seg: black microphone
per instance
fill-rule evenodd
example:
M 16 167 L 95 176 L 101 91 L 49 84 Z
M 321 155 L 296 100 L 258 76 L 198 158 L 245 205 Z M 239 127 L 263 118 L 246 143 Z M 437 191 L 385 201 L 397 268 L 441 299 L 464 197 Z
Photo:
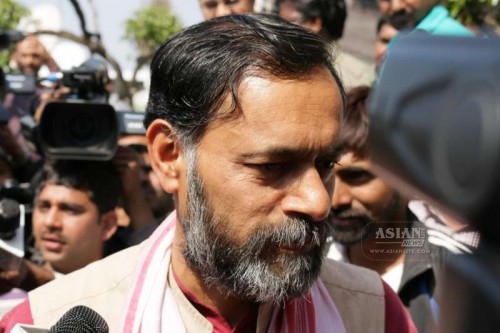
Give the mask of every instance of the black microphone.
M 90 308 L 82 305 L 74 307 L 67 311 L 55 325 L 50 328 L 49 333 L 71 333 L 75 332 L 88 333 L 108 333 L 109 329 L 105 320 L 97 312 Z
M 65 313 L 49 330 L 40 328 L 30 325 L 17 324 L 11 332 L 12 333 L 72 333 L 76 332 L 83 333 L 109 333 L 109 328 L 105 320 L 96 311 L 86 306 L 80 305 L 72 308 Z

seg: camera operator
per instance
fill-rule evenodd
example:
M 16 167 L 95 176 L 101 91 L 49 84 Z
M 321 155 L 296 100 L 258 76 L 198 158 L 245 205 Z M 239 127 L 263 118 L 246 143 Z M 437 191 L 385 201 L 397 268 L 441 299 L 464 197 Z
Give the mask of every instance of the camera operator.
M 59 67 L 40 41 L 35 35 L 28 35 L 16 43 L 14 51 L 11 56 L 12 61 L 19 72 L 28 75 L 34 75 L 38 80 L 38 74 L 42 66 L 46 65 L 51 72 L 59 71 Z M 17 94 L 10 92 L 6 94 L 4 101 L 4 106 L 14 115 L 19 117 L 27 115 L 34 115 L 35 111 L 40 103 L 40 94 L 43 88 L 39 85 L 36 85 L 35 90 L 30 94 Z
M 41 103 L 47 98 L 40 84 L 36 83 L 34 87 L 29 91 L 17 92 L 7 91 L 3 99 L 4 112 L 6 113 L 6 118 L 0 126 L 1 146 L 8 154 L 14 172 L 16 176 L 21 182 L 28 181 L 41 166 L 40 157 L 35 148 L 24 136 L 22 130 L 21 118 L 27 116 L 34 116 L 40 108 Z M 35 83 L 37 81 L 39 72 L 42 66 L 46 65 L 50 71 L 55 71 L 60 70 L 58 66 L 37 37 L 33 35 L 28 35 L 21 39 L 16 41 L 15 47 L 11 57 L 11 61 L 17 71 L 26 76 L 34 76 Z

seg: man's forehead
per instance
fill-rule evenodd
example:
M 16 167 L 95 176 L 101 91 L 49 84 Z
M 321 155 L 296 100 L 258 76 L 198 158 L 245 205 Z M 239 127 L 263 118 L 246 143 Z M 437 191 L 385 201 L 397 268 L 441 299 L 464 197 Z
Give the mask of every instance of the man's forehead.
M 52 181 L 52 180 L 44 183 L 40 189 L 40 194 L 43 193 L 57 193 L 62 190 L 77 194 L 79 193 L 87 195 L 90 195 L 90 190 L 83 188 L 76 188 L 68 184 L 62 183 L 56 182 L 58 181 Z
M 42 50 L 42 45 L 37 39 L 27 38 L 23 39 L 25 40 L 20 41 L 17 45 L 16 49 L 21 52 L 36 51 L 38 52 Z
M 224 96 L 222 102 L 215 111 L 218 115 L 215 120 L 209 127 L 223 123 L 229 120 L 234 121 L 243 121 L 248 117 L 252 117 L 252 113 L 261 110 L 266 110 L 268 117 L 261 117 L 262 122 L 267 122 L 267 119 L 274 115 L 279 107 L 286 103 L 290 103 L 289 112 L 286 112 L 287 117 L 292 117 L 294 109 L 292 101 L 300 95 L 306 94 L 312 97 L 308 102 L 308 106 L 314 106 L 325 101 L 314 99 L 314 94 L 318 92 L 316 86 L 311 86 L 310 83 L 321 81 L 326 82 L 332 102 L 325 110 L 325 114 L 331 109 L 335 109 L 336 116 L 331 118 L 332 122 L 336 122 L 342 113 L 343 107 L 343 102 L 340 93 L 339 87 L 332 73 L 325 66 L 314 69 L 307 73 L 288 78 L 281 78 L 268 73 L 255 70 L 251 75 L 247 75 L 241 80 L 236 88 L 236 96 L 229 90 Z M 280 93 L 275 98 L 271 97 L 276 93 Z M 280 85 L 279 89 L 272 88 Z M 306 113 L 307 110 L 300 110 Z
M 355 152 L 351 151 L 345 151 L 343 155 L 342 154 L 341 159 L 339 163 L 339 168 L 346 168 L 352 166 L 356 166 L 366 168 L 370 168 L 372 164 L 372 162 L 369 156 L 364 156 Z

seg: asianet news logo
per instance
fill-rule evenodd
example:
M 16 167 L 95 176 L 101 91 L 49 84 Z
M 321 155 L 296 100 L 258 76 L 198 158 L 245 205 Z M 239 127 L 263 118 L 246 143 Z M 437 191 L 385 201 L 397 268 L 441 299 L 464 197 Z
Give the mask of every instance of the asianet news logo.
M 426 228 L 399 227 L 380 227 L 376 229 L 375 234 L 376 244 L 401 244 L 401 247 L 422 247 L 426 238 Z

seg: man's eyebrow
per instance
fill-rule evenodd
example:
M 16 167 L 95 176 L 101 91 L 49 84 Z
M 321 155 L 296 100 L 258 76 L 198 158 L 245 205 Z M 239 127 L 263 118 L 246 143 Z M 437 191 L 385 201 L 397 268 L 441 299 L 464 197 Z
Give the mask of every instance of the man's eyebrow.
M 370 171 L 365 168 L 361 167 L 353 166 L 346 166 L 348 167 L 344 167 L 343 168 L 338 170 L 339 173 L 350 173 L 367 172 L 371 173 Z M 343 165 L 339 164 L 340 167 L 342 167 L 342 166 Z
M 50 202 L 48 200 L 44 199 L 43 198 L 35 197 L 34 202 L 34 204 L 38 204 Z
M 299 150 L 291 148 L 285 147 L 270 147 L 270 148 L 259 151 L 245 153 L 240 156 L 244 159 L 261 158 L 299 158 L 305 156 L 310 152 L 303 150 Z M 343 150 L 340 144 L 335 144 L 330 147 L 321 153 L 321 155 L 330 156 L 336 155 L 342 153 Z
M 83 211 L 85 210 L 85 206 L 78 203 L 64 202 L 63 202 L 59 204 L 59 207 L 62 209 L 68 209 L 72 210 Z

